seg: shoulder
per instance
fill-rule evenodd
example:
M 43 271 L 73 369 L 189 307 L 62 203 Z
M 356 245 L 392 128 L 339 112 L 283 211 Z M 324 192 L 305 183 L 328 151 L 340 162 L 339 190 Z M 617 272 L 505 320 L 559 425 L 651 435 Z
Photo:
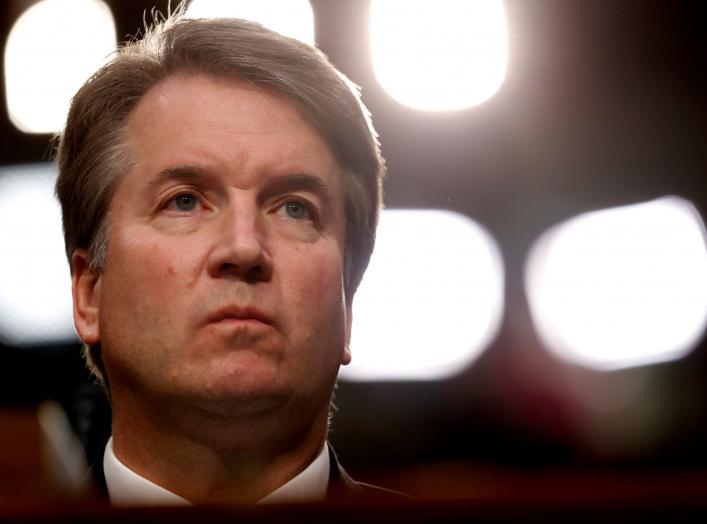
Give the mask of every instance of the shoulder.
M 330 475 L 327 499 L 334 502 L 355 502 L 388 503 L 398 503 L 414 500 L 410 496 L 396 491 L 366 483 L 358 482 L 352 479 L 341 465 L 331 445 L 329 445 L 330 465 Z
M 375 502 L 397 502 L 412 501 L 413 499 L 411 496 L 403 493 L 378 486 L 354 481 L 362 491 L 364 498 L 367 500 Z

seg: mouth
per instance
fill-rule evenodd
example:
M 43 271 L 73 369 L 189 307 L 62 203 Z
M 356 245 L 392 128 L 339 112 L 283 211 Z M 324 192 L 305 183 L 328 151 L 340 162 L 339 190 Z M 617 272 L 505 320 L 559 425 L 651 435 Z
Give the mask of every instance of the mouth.
M 249 323 L 256 323 L 273 325 L 273 320 L 263 312 L 256 308 L 235 306 L 230 306 L 216 311 L 208 317 L 207 322 L 209 324 Z

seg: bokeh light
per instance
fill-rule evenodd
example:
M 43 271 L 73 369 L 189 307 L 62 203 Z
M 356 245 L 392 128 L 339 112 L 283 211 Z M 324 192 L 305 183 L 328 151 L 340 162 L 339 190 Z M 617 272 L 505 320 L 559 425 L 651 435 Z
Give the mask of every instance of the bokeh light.
M 453 212 L 437 210 L 386 210 L 382 215 L 374 254 L 354 301 L 351 348 L 353 356 L 352 364 L 342 369 L 341 377 L 352 380 L 427 380 L 442 379 L 462 371 L 474 361 L 490 343 L 499 328 L 503 309 L 504 270 L 500 253 L 491 235 L 469 218 Z
M 372 0 L 370 22 L 372 57 L 375 74 L 383 88 L 394 98 L 404 105 L 423 110 L 457 110 L 478 105 L 495 94 L 504 80 L 507 66 L 507 31 L 504 5 L 500 0 L 436 0 Z
M 14 125 L 26 133 L 54 133 L 63 127 L 71 98 L 82 84 L 103 64 L 108 56 L 116 48 L 116 30 L 112 14 L 108 6 L 100 0 L 42 0 L 29 8 L 17 19 L 8 36 L 5 48 L 5 75 L 6 99 L 9 116 Z
M 64 250 L 60 209 L 53 193 L 56 172 L 51 164 L 35 164 L 31 165 L 0 168 L 0 198 L 4 204 L 0 208 L 0 241 L 3 251 L 0 261 L 0 338 L 11 345 L 27 345 L 59 342 L 76 339 L 73 324 L 70 273 Z
M 193 0 L 187 10 L 187 16 L 194 18 L 214 18 L 227 17 L 242 18 L 257 22 L 274 31 L 310 44 L 314 45 L 314 24 L 313 13 L 310 3 L 305 0 Z
M 667 361 L 683 357 L 698 343 L 707 323 L 707 259 L 704 224 L 692 203 L 677 197 L 665 197 L 650 202 L 587 213 L 568 220 L 543 234 L 533 247 L 526 266 L 526 288 L 534 324 L 547 347 L 564 360 L 597 369 L 616 369 Z

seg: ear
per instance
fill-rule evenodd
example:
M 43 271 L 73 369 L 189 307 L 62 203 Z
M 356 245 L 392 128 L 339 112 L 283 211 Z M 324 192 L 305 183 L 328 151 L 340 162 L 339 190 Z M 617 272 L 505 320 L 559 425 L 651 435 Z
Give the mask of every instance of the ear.
M 342 355 L 341 365 L 347 365 L 351 362 L 352 356 L 350 348 L 350 344 L 352 324 L 352 301 L 350 301 L 347 297 L 346 302 L 346 323 L 345 342 L 345 346 Z
M 77 331 L 83 342 L 90 346 L 100 342 L 99 321 L 99 313 L 101 274 L 93 271 L 89 268 L 87 252 L 83 249 L 76 249 L 71 258 L 73 311 L 74 323 Z

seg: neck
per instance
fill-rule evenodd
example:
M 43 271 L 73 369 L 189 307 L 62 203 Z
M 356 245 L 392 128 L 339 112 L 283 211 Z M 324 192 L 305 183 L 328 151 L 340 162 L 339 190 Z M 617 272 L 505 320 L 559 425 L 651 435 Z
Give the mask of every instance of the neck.
M 159 406 L 126 409 L 119 403 L 113 402 L 113 446 L 117 459 L 143 477 L 194 503 L 201 504 L 228 503 L 255 503 L 303 471 L 317 456 L 326 439 L 328 410 L 316 416 L 313 423 L 311 417 L 288 416 L 298 411 L 283 406 L 245 415 L 229 415 L 217 414 L 196 408 L 186 410 L 182 405 L 178 417 Z

